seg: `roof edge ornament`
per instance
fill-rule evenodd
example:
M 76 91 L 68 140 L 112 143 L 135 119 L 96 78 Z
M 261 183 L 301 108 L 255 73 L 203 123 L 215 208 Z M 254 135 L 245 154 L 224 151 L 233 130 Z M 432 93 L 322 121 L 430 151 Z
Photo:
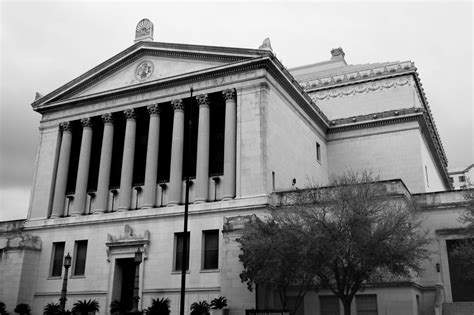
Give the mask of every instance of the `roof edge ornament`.
M 333 48 L 331 51 L 331 56 L 332 54 L 331 60 L 344 60 L 345 54 L 342 48 L 340 47 L 336 48 Z
M 266 37 L 268 38 L 265 38 L 262 44 L 263 45 L 260 45 L 258 49 L 263 50 L 273 51 L 271 45 L 270 38 Z
M 140 20 L 137 25 L 136 27 L 135 38 L 134 42 L 145 41 L 153 41 L 154 27 L 153 23 L 149 20 L 149 19 L 145 18 L 141 20 Z

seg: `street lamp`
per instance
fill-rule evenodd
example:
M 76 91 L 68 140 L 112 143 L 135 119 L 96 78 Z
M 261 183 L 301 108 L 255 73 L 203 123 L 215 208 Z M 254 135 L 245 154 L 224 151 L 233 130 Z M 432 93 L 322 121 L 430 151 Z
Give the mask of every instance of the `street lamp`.
M 139 247 L 135 253 L 134 260 L 135 266 L 136 264 L 135 271 L 134 292 L 132 313 L 133 312 L 137 312 L 138 314 L 138 302 L 140 298 L 139 297 L 139 266 L 142 261 L 142 258 L 143 254 Z
M 64 258 L 64 265 L 65 271 L 64 275 L 62 288 L 60 302 L 60 307 L 62 312 L 66 311 L 65 310 L 65 305 L 67 298 L 66 299 L 67 287 L 68 269 L 70 268 L 71 264 L 71 259 L 72 261 L 70 254 L 68 253 Z

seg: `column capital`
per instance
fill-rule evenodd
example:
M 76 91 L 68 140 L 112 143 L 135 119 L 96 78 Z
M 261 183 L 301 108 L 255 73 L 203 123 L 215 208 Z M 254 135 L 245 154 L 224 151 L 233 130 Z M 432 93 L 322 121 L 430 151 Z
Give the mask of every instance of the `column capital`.
M 150 116 L 155 116 L 160 115 L 160 108 L 158 104 L 155 104 L 147 106 L 147 109 Z
M 127 120 L 130 119 L 136 119 L 136 114 L 134 109 L 130 108 L 127 109 L 123 111 L 124 115 Z
M 182 99 L 175 99 L 171 101 L 172 106 L 175 111 L 183 111 L 184 109 L 184 105 Z
M 88 118 L 82 118 L 81 121 L 81 125 L 85 128 L 87 127 L 92 128 L 93 124 L 91 118 L 87 117 Z
M 70 122 L 68 121 L 64 121 L 66 122 L 61 122 L 59 125 L 60 129 L 63 131 L 72 131 L 72 126 Z
M 235 89 L 227 89 L 222 92 L 223 96 L 226 101 L 231 100 L 235 100 L 236 92 L 235 94 Z
M 203 94 L 196 96 L 196 98 L 197 101 L 199 106 L 209 106 L 210 102 L 208 96 L 208 94 Z
M 114 122 L 113 115 L 110 113 L 106 113 L 101 116 L 101 117 L 104 124 L 113 124 Z

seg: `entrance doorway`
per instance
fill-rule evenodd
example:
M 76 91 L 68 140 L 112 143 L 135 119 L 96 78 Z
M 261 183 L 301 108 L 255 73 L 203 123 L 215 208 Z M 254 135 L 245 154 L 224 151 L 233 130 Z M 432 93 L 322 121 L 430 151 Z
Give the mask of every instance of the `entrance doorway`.
M 453 302 L 470 302 L 474 301 L 474 281 L 466 276 L 466 266 L 455 257 L 453 257 L 452 253 L 456 246 L 467 243 L 467 239 L 459 239 L 455 240 L 446 240 L 447 247 L 449 267 L 451 286 L 452 296 Z M 467 270 L 472 270 L 474 267 L 474 261 L 471 265 Z
M 126 310 L 131 310 L 133 305 L 134 286 L 135 272 L 135 264 L 133 258 L 124 258 L 120 259 L 116 259 L 116 264 L 115 268 L 114 281 L 112 300 L 119 300 Z

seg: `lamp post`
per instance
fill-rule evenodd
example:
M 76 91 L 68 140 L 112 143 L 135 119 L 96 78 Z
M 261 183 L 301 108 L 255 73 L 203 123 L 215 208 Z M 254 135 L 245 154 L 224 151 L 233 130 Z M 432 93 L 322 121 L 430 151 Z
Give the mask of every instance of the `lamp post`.
M 65 271 L 63 281 L 61 294 L 60 301 L 60 308 L 63 313 L 65 310 L 65 304 L 67 299 L 66 297 L 67 291 L 67 287 L 68 269 L 70 268 L 71 264 L 71 257 L 69 253 L 64 257 L 64 265 Z
M 142 252 L 139 247 L 135 253 L 134 260 L 136 266 L 135 270 L 134 291 L 132 312 L 134 312 L 138 313 L 138 303 L 140 298 L 139 297 L 139 266 L 142 261 Z

